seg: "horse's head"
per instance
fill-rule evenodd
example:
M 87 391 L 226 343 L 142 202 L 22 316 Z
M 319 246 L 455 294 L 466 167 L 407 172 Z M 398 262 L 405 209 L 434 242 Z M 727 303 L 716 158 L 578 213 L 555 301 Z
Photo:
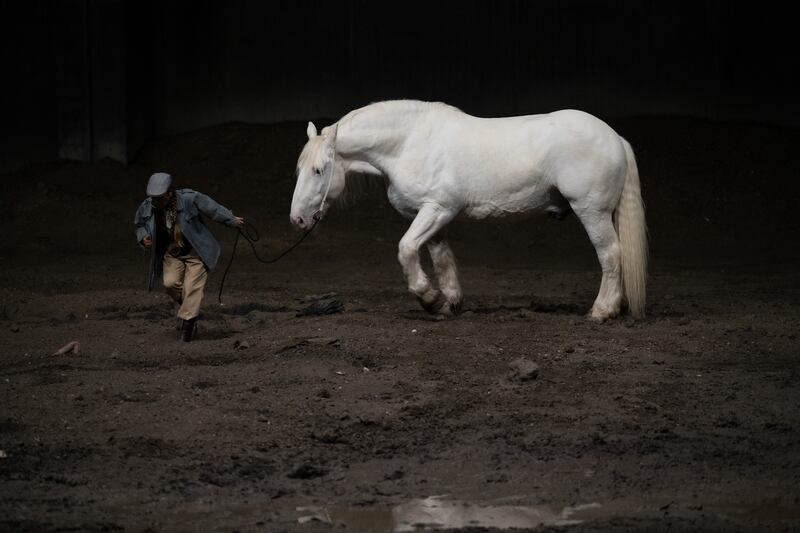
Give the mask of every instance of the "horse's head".
M 293 225 L 300 229 L 309 229 L 316 218 L 321 218 L 329 208 L 330 202 L 341 194 L 345 186 L 345 174 L 343 165 L 336 157 L 336 137 L 337 125 L 327 127 L 318 135 L 315 125 L 309 121 L 307 132 L 308 140 L 299 157 L 296 169 L 297 180 L 292 201 L 290 219 Z

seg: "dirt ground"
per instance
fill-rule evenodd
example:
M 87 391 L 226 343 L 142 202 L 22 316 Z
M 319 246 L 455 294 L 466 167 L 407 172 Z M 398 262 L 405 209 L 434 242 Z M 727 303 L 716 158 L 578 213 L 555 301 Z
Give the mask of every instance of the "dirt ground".
M 450 231 L 465 294 L 464 313 L 453 320 L 428 317 L 406 291 L 395 250 L 407 224 L 376 194 L 347 209 L 332 212 L 301 246 L 275 265 L 260 265 L 241 242 L 220 305 L 216 294 L 236 233 L 215 225 L 225 253 L 208 286 L 198 338 L 188 345 L 175 342 L 174 310 L 161 290 L 147 293 L 145 259 L 134 242 L 132 219 L 151 171 L 169 170 L 179 184 L 206 192 L 260 228 L 259 254 L 271 257 L 298 238 L 288 221 L 294 163 L 304 140 L 305 124 L 262 126 L 234 123 L 162 140 L 147 147 L 134 165 L 63 163 L 32 168 L 2 177 L 0 266 L 0 531 L 392 531 L 423 523 L 476 530 L 515 526 L 580 531 L 795 531 L 800 529 L 800 284 L 798 242 L 798 170 L 792 159 L 800 139 L 797 131 L 673 118 L 641 118 L 611 123 L 637 150 L 650 231 L 651 265 L 646 319 L 593 324 L 584 318 L 599 287 L 600 271 L 587 237 L 575 218 L 508 223 L 455 223 Z M 343 304 L 341 311 L 323 316 L 301 313 L 320 298 Z M 73 339 L 80 342 L 79 353 L 51 354 Z

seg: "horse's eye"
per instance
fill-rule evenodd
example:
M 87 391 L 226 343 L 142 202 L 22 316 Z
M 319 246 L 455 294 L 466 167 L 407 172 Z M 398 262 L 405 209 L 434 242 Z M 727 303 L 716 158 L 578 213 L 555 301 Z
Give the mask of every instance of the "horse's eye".
M 313 172 L 315 175 L 319 175 L 321 174 L 321 170 L 319 168 L 315 167 L 313 168 Z

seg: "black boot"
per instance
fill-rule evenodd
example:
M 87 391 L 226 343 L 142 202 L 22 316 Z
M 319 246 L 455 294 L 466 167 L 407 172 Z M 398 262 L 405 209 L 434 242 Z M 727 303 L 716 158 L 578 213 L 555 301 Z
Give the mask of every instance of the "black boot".
M 196 331 L 196 316 L 195 318 L 184 320 L 181 327 L 180 336 L 179 340 L 183 342 L 190 342 L 192 339 Z

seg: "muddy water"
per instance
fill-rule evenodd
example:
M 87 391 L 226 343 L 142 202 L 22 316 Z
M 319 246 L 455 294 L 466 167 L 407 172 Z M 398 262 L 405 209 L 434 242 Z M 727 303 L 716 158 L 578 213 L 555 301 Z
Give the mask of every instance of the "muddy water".
M 347 507 L 343 506 L 310 506 L 297 508 L 299 524 L 323 523 L 353 531 L 361 531 L 371 533 L 389 533 L 415 531 L 421 528 L 440 529 L 456 529 L 468 527 L 476 527 L 502 529 L 530 529 L 551 526 L 569 526 L 593 521 L 637 515 L 670 514 L 668 510 L 672 505 L 647 504 L 628 502 L 616 502 L 606 505 L 590 503 L 571 506 L 541 505 L 510 505 L 486 503 L 477 503 L 434 496 L 423 499 L 415 499 L 392 507 L 386 506 Z M 778 499 L 769 499 L 764 501 L 742 502 L 720 502 L 690 506 L 689 509 L 702 510 L 735 523 L 752 522 L 775 525 L 782 523 L 794 523 L 800 519 L 800 505 Z
M 302 523 L 318 521 L 354 530 L 374 532 L 394 532 L 413 531 L 421 527 L 451 529 L 467 527 L 508 528 L 533 528 L 547 526 L 561 526 L 578 524 L 592 517 L 601 506 L 595 503 L 561 508 L 549 505 L 533 506 L 511 505 L 487 505 L 455 500 L 449 500 L 438 497 L 431 497 L 423 499 L 416 499 L 391 507 L 302 507 L 297 510 L 303 514 L 298 521 Z

